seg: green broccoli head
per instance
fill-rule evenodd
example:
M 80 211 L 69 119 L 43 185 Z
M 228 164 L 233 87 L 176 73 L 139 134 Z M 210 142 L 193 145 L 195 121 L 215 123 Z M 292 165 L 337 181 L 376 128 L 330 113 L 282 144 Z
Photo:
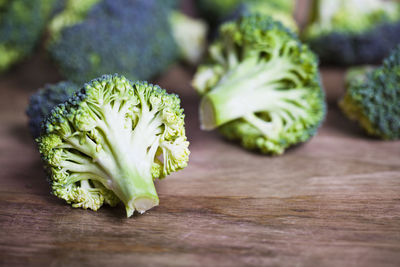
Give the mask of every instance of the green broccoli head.
M 11 66 L 27 57 L 32 52 L 40 38 L 40 37 L 45 25 L 51 14 L 54 6 L 55 0 L 2 0 L 0 3 L 0 72 L 7 70 Z
M 214 25 L 220 22 L 220 20 L 231 14 L 243 0 L 221 0 L 217 1 L 213 0 L 198 0 L 194 3 L 196 3 L 197 7 L 202 15 L 202 16 L 206 17 L 209 22 Z
M 273 1 L 255 0 L 250 1 L 244 1 L 235 12 L 237 15 L 246 16 L 258 13 L 262 15 L 270 16 L 274 19 L 281 22 L 285 26 L 296 32 L 299 30 L 296 22 L 292 14 L 294 10 L 295 5 L 295 1 L 291 0 L 281 1 Z
M 358 122 L 367 133 L 385 140 L 394 140 L 400 138 L 400 45 L 394 49 L 389 57 L 385 59 L 383 65 L 375 69 L 368 68 L 352 70 L 349 73 L 347 83 L 347 89 L 345 94 L 339 104 L 341 108 L 347 117 Z
M 295 6 L 296 0 L 225 0 L 221 1 L 209 0 L 198 0 L 196 3 L 203 17 L 207 19 L 211 25 L 215 26 L 225 21 L 236 19 L 240 16 L 253 14 L 257 13 L 271 16 L 275 19 L 281 21 L 286 26 L 294 30 L 298 30 L 296 23 L 292 16 Z
M 193 86 L 203 96 L 200 107 L 200 117 L 202 129 L 209 130 L 219 127 L 221 133 L 228 138 L 234 140 L 240 140 L 244 147 L 250 149 L 257 149 L 264 153 L 281 154 L 287 147 L 307 140 L 314 135 L 324 116 L 325 111 L 324 96 L 320 83 L 317 58 L 305 45 L 301 44 L 297 37 L 280 23 L 268 17 L 253 15 L 223 25 L 220 30 L 220 37 L 211 46 L 209 50 L 210 58 L 208 64 L 200 66 L 193 80 Z
M 131 79 L 145 80 L 150 79 L 164 71 L 179 58 L 179 48 L 174 38 L 170 20 L 172 1 L 146 0 L 89 0 L 85 1 L 73 0 L 68 0 L 65 10 L 55 17 L 51 24 L 50 31 L 50 41 L 47 46 L 50 55 L 57 65 L 61 73 L 65 78 L 74 82 L 81 83 L 99 76 L 104 73 L 112 73 L 116 72 L 124 75 Z
M 159 200 L 153 182 L 157 178 L 162 178 L 173 172 L 184 168 L 187 164 L 189 154 L 188 143 L 185 134 L 183 111 L 180 107 L 180 100 L 177 95 L 169 94 L 158 86 L 142 82 L 132 82 L 119 75 L 105 75 L 86 84 L 67 101 L 54 108 L 42 124 L 42 134 L 37 140 L 40 153 L 49 173 L 53 195 L 65 200 L 74 207 L 97 210 L 104 202 L 114 207 L 120 200 L 124 203 L 128 218 L 136 210 L 141 213 L 159 204 Z
M 303 36 L 313 50 L 317 53 L 324 64 L 352 65 L 357 64 L 380 64 L 382 60 L 400 41 L 400 4 L 394 1 L 372 0 L 314 0 L 309 24 L 304 31 Z
M 331 32 L 354 33 L 361 33 L 373 28 L 378 24 L 384 22 L 396 21 L 400 19 L 399 6 L 397 3 L 388 1 L 376 0 L 339 0 L 335 1 L 325 0 L 314 0 L 314 6 L 311 20 L 313 21 L 306 30 L 307 35 L 312 36 L 317 36 Z

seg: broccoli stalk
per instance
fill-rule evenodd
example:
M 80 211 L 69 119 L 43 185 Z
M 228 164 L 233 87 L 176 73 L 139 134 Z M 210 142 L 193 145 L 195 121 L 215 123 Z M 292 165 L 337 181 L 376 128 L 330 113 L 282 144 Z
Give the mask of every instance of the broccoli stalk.
M 159 201 L 152 179 L 164 177 L 170 173 L 186 166 L 189 152 L 184 129 L 183 114 L 179 106 L 179 98 L 174 95 L 169 95 L 157 86 L 139 82 L 133 83 L 120 76 L 104 76 L 87 84 L 65 103 L 56 107 L 46 119 L 43 125 L 43 134 L 37 140 L 40 152 L 50 171 L 53 193 L 76 207 L 88 208 L 96 210 L 105 202 L 113 206 L 120 200 L 124 203 L 128 218 L 136 210 L 141 213 L 157 205 Z
M 291 80 L 294 84 L 299 81 L 295 74 L 303 75 L 302 69 L 291 62 L 289 58 L 285 58 L 275 54 L 270 60 L 265 62 L 259 61 L 256 57 L 247 59 L 239 64 L 235 58 L 236 66 L 231 68 L 229 72 L 221 78 L 222 82 L 218 84 L 208 93 L 203 98 L 201 104 L 201 120 L 203 129 L 207 130 L 211 130 L 229 121 L 243 117 L 247 120 L 248 117 L 253 121 L 254 116 L 250 115 L 264 110 L 270 113 L 280 109 L 284 109 L 297 115 L 306 115 L 296 112 L 302 109 L 298 107 L 305 105 L 303 98 L 307 95 L 307 90 L 301 88 L 302 84 L 298 83 L 298 86 L 287 90 L 287 80 Z
M 200 106 L 200 118 L 202 129 L 211 130 L 218 127 L 221 132 L 230 139 L 242 141 L 243 146 L 250 149 L 257 148 L 266 153 L 281 154 L 286 147 L 306 140 L 311 137 L 324 117 L 325 108 L 322 90 L 320 84 L 316 57 L 307 47 L 299 42 L 296 36 L 279 23 L 268 17 L 253 15 L 222 25 L 220 32 L 220 38 L 210 48 L 210 63 L 200 67 L 193 80 L 193 85 L 203 97 Z

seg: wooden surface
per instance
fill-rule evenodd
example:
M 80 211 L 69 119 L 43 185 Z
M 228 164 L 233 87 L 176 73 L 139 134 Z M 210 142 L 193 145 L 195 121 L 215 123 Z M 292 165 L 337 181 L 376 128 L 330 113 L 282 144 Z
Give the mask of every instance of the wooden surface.
M 191 71 L 177 66 L 157 81 L 163 86 L 180 94 L 187 116 L 186 120 L 191 152 L 190 162 L 187 168 L 156 183 L 161 204 L 143 215 L 126 218 L 123 207 L 112 208 L 104 206 L 97 212 L 75 209 L 49 194 L 49 188 L 41 168 L 41 162 L 28 132 L 24 112 L 28 97 L 36 88 L 59 79 L 50 65 L 36 57 L 0 78 L 0 266 L 67 266 L 71 265 L 130 266 L 241 266 L 245 265 L 328 266 L 400 266 L 400 142 L 382 142 L 365 137 L 358 128 L 344 118 L 336 108 L 336 99 L 342 92 L 342 70 L 324 70 L 324 77 L 330 107 L 326 121 L 317 136 L 302 146 L 291 149 L 282 157 L 269 157 L 245 151 L 238 146 L 225 141 L 214 132 L 203 132 L 198 129 L 197 109 L 198 98 L 189 85 Z

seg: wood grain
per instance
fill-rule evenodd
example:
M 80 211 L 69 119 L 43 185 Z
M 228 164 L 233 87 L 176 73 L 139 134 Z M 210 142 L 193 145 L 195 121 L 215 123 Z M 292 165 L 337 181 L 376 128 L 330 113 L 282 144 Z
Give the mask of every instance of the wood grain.
M 324 80 L 330 105 L 328 116 L 318 135 L 304 145 L 291 149 L 282 157 L 271 157 L 249 152 L 220 138 L 216 132 L 199 131 L 197 115 L 198 98 L 189 87 L 191 71 L 177 65 L 156 82 L 181 95 L 186 114 L 187 131 L 191 144 L 190 164 L 186 169 L 156 183 L 160 198 L 160 205 L 143 215 L 126 219 L 123 207 L 112 208 L 104 206 L 97 212 L 74 209 L 60 200 L 50 195 L 38 155 L 27 130 L 24 112 L 28 97 L 35 89 L 46 82 L 60 79 L 51 66 L 35 57 L 0 79 L 0 266 L 109 266 L 135 265 L 142 266 L 264 266 L 400 266 L 400 142 L 385 142 L 367 138 L 357 127 L 342 116 L 335 104 L 343 90 L 341 76 L 342 70 L 324 70 Z

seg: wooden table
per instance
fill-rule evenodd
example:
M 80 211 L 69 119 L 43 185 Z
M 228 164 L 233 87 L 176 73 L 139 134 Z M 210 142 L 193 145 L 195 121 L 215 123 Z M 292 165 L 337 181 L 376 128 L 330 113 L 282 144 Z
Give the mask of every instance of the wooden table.
M 252 153 L 224 140 L 216 132 L 203 132 L 199 130 L 197 108 L 199 100 L 189 85 L 192 72 L 176 66 L 157 81 L 163 86 L 180 94 L 186 113 L 187 133 L 191 143 L 191 156 L 188 168 L 156 183 L 161 204 L 143 215 L 126 218 L 123 207 L 112 208 L 105 206 L 96 212 L 73 208 L 49 194 L 49 188 L 42 170 L 39 156 L 27 130 L 24 112 L 29 94 L 46 82 L 56 82 L 59 78 L 50 65 L 35 57 L 0 79 L 0 265 L 80 266 L 85 265 L 120 266 L 124 265 L 201 266 L 285 265 L 290 266 L 400 266 L 400 142 L 384 142 L 365 137 L 359 129 L 343 117 L 336 107 L 336 100 L 343 90 L 340 70 L 324 70 L 324 80 L 328 91 L 329 111 L 326 121 L 316 137 L 302 146 L 291 149 L 283 156 L 273 157 Z

